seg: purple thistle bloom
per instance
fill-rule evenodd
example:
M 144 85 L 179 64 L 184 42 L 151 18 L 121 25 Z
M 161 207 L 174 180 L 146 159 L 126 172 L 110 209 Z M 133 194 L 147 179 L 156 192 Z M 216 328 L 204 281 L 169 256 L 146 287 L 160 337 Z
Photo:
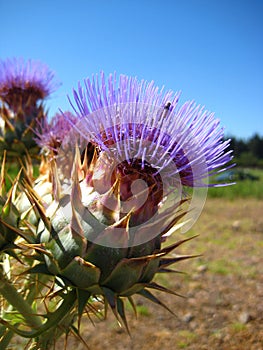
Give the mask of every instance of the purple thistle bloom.
M 40 123 L 39 128 L 34 130 L 36 135 L 36 143 L 45 151 L 56 153 L 60 147 L 65 137 L 69 132 L 72 128 L 72 124 L 75 124 L 77 121 L 77 117 L 70 112 L 64 112 L 63 114 L 57 113 L 49 122 L 46 118 Z
M 15 111 L 22 105 L 23 106 L 30 101 L 30 104 L 36 104 L 37 101 L 45 98 L 58 87 L 58 83 L 54 82 L 54 73 L 44 64 L 38 61 L 29 60 L 27 61 L 21 58 L 14 58 L 12 59 L 8 59 L 4 61 L 0 61 L 0 98 L 6 103 Z
M 140 81 L 135 78 L 121 75 L 117 84 L 116 75 L 109 75 L 108 80 L 102 72 L 100 78 L 98 76 L 84 80 L 84 88 L 79 84 L 77 91 L 73 90 L 74 98 L 77 108 L 70 102 L 80 119 L 79 123 L 74 126 L 84 138 L 99 145 L 101 150 L 111 155 L 121 163 L 125 162 L 127 168 L 136 166 L 140 171 L 149 166 L 158 173 L 165 174 L 165 178 L 179 177 L 182 185 L 192 187 L 208 186 L 206 182 L 207 176 L 216 173 L 232 159 L 231 151 L 226 151 L 231 140 L 223 141 L 224 133 L 218 119 L 214 119 L 214 114 L 207 111 L 202 107 L 191 101 L 185 103 L 180 107 L 177 102 L 181 93 L 167 92 L 155 86 L 153 82 Z

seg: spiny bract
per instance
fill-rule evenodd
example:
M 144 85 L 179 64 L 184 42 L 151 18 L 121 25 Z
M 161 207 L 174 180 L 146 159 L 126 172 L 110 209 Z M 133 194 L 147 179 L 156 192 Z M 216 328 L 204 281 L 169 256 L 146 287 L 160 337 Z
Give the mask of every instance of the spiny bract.
M 32 273 L 44 273 L 56 276 L 59 280 L 58 284 L 65 289 L 78 289 L 75 302 L 83 305 L 83 297 L 86 301 L 92 296 L 102 296 L 106 304 L 110 305 L 118 319 L 121 318 L 127 328 L 124 310 L 123 297 L 127 297 L 134 307 L 132 295 L 139 294 L 162 306 L 168 308 L 149 291 L 152 289 L 177 294 L 151 281 L 157 272 L 174 272 L 168 267 L 178 261 L 192 257 L 187 255 L 175 255 L 171 257 L 165 256 L 188 239 L 181 240 L 170 246 L 161 249 L 161 244 L 165 236 L 171 229 L 175 230 L 183 225 L 178 223 L 186 213 L 182 210 L 167 209 L 158 214 L 158 220 L 134 227 L 129 225 L 136 216 L 136 212 L 131 211 L 122 217 L 116 217 L 116 211 L 112 212 L 105 206 L 101 205 L 103 196 L 105 203 L 120 197 L 120 183 L 116 182 L 111 191 L 102 195 L 93 190 L 89 184 L 83 184 L 83 179 L 89 177 L 97 157 L 95 152 L 92 160 L 88 166 L 87 153 L 81 161 L 77 150 L 75 160 L 75 165 L 70 200 L 68 194 L 63 194 L 63 189 L 59 190 L 58 175 L 53 166 L 50 176 L 56 184 L 56 193 L 51 200 L 50 192 L 51 184 L 45 176 L 37 181 L 34 188 L 25 183 L 24 192 L 16 202 L 17 209 L 26 214 L 20 229 L 31 228 L 28 242 L 30 248 L 34 248 L 37 254 L 34 258 L 41 261 L 27 272 Z M 136 241 L 143 235 L 144 244 L 132 245 Z M 70 205 L 72 212 L 71 218 L 67 214 L 66 205 Z M 82 199 L 83 194 L 88 194 L 90 198 L 85 198 L 85 206 Z M 36 209 L 30 211 L 30 205 Z

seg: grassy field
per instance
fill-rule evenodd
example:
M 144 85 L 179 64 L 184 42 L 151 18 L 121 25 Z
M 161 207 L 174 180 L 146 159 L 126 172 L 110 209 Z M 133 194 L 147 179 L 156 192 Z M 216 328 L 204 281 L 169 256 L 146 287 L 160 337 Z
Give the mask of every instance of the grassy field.
M 214 188 L 210 188 L 207 195 L 211 198 L 226 198 L 232 200 L 239 198 L 250 198 L 263 199 L 263 170 L 255 169 L 246 169 L 246 171 L 260 179 L 253 181 L 248 179 L 244 180 L 237 180 L 235 185 Z M 210 181 L 213 182 L 213 177 Z

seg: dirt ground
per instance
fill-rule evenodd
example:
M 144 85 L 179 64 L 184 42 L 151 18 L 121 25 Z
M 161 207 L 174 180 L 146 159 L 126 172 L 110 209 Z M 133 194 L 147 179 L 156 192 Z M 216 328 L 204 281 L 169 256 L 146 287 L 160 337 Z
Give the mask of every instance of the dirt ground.
M 221 199 L 209 199 L 201 216 L 198 221 L 187 235 L 200 234 L 200 236 L 189 242 L 176 253 L 202 254 L 201 257 L 179 263 L 176 267 L 188 274 L 174 274 L 167 277 L 161 276 L 156 280 L 187 298 L 182 298 L 172 295 L 156 294 L 177 315 L 172 315 L 166 310 L 139 298 L 135 299 L 139 305 L 138 316 L 136 321 L 132 310 L 127 311 L 131 337 L 118 326 L 110 311 L 106 320 L 96 321 L 94 326 L 89 320 L 83 322 L 81 332 L 83 339 L 87 344 L 90 350 L 158 350 L 162 349 L 215 350 L 263 350 L 263 202 L 251 199 L 246 199 L 235 201 L 228 201 Z M 81 350 L 88 349 L 80 340 L 70 336 L 68 340 L 68 349 Z M 56 349 L 63 349 L 63 342 L 56 344 Z M 174 237 L 169 240 L 177 239 L 182 237 Z

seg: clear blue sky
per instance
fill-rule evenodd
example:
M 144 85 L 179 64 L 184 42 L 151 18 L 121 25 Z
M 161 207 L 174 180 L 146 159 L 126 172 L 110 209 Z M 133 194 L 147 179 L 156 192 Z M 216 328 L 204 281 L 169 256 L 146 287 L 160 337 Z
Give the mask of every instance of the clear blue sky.
M 103 70 L 107 73 L 115 71 L 119 74 L 134 75 L 141 79 L 154 80 L 156 84 L 174 90 L 182 90 L 182 102 L 193 99 L 215 113 L 226 129 L 226 133 L 241 137 L 250 137 L 255 131 L 263 135 L 263 0 L 257 0 L 80 0 L 48 0 L 44 1 L 28 0 L 0 0 L 1 26 L 1 36 L 0 55 L 1 59 L 16 56 L 41 60 L 55 71 L 62 85 L 46 103 L 51 117 L 59 108 L 70 110 L 66 95 L 71 94 L 72 88 L 86 77 Z

